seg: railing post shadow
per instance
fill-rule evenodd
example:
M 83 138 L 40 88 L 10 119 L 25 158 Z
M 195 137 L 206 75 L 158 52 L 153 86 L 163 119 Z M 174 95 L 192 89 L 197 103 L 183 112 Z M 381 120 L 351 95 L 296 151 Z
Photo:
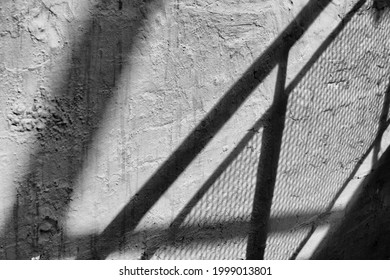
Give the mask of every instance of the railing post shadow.
M 284 126 L 288 100 L 288 96 L 285 90 L 286 76 L 288 58 L 289 46 L 287 46 L 281 52 L 281 58 L 278 65 L 278 70 L 273 103 L 270 109 L 270 115 L 269 124 L 265 126 L 263 130 L 261 150 L 260 155 L 257 172 L 256 186 L 251 219 L 250 230 L 248 238 L 247 252 L 246 257 L 250 260 L 255 260 L 264 259 L 264 255 L 266 244 L 268 228 L 268 223 L 270 216 L 272 201 L 276 181 L 279 158 L 281 149 Z

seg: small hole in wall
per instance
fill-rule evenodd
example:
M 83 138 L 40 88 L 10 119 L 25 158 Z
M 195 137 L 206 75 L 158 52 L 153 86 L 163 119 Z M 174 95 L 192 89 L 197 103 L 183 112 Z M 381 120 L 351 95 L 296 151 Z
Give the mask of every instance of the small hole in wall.
M 124 3 L 120 0 L 118 2 L 118 9 L 121 10 L 122 10 L 123 4 Z

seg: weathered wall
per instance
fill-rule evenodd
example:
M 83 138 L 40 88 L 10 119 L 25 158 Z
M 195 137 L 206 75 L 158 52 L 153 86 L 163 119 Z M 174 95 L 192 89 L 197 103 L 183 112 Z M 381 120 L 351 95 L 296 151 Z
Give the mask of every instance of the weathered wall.
M 244 258 L 258 170 L 263 130 L 270 123 L 264 115 L 273 102 L 278 68 L 274 42 L 309 1 L 212 1 L 128 0 L 110 1 L 88 0 L 78 1 L 14 0 L 0 3 L 0 139 L 1 173 L 0 212 L 0 258 L 73 258 L 80 257 L 137 258 L 202 258 L 207 259 Z M 370 2 L 363 6 L 341 30 L 325 40 L 356 2 L 351 0 L 331 2 L 309 28 L 305 27 L 305 17 L 296 23 L 305 33 L 289 50 L 286 78 L 288 101 L 271 220 L 271 231 L 266 258 L 290 258 L 312 228 L 298 226 L 309 217 L 325 211 L 376 137 L 389 79 L 388 16 L 386 12 L 377 17 Z M 268 50 L 269 57 L 262 60 L 270 63 L 269 68 L 261 66 L 265 78 L 253 90 L 244 83 L 258 76 L 244 71 Z M 224 99 L 232 89 L 237 93 L 237 99 Z M 179 151 L 192 149 L 193 155 Z M 223 104 L 212 111 L 216 104 Z

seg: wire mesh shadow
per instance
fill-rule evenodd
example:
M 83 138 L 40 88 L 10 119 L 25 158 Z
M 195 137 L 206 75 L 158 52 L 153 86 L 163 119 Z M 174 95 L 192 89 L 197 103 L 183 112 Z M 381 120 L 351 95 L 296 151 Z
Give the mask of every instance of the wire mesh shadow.
M 268 227 L 262 227 L 263 232 L 255 234 L 265 240 L 268 232 L 272 241 L 268 240 L 270 247 L 266 253 L 268 258 L 293 258 L 319 221 L 304 221 L 328 212 L 335 199 L 354 175 L 361 162 L 376 145 L 382 136 L 384 127 L 383 119 L 388 113 L 388 93 L 385 89 L 387 82 L 386 71 L 374 69 L 371 77 L 374 81 L 364 85 L 367 81 L 361 82 L 356 79 L 367 71 L 362 66 L 371 59 L 369 55 L 362 60 L 360 52 L 344 53 L 343 48 L 345 41 L 360 40 L 356 28 L 366 28 L 369 23 L 369 14 L 360 12 L 365 1 L 360 1 L 322 45 L 298 76 L 286 89 L 286 96 L 290 95 L 295 102 L 290 102 L 288 108 L 284 107 L 288 116 L 286 123 L 299 122 L 305 126 L 289 130 L 283 135 L 288 141 L 283 143 L 281 170 L 289 168 L 288 163 L 293 162 L 297 165 L 306 165 L 298 155 L 289 151 L 300 138 L 296 134 L 309 129 L 310 140 L 305 143 L 306 156 L 310 152 L 310 148 L 318 143 L 317 140 L 323 136 L 332 143 L 340 142 L 321 131 L 343 130 L 344 138 L 337 149 L 341 157 L 329 162 L 322 158 L 316 159 L 317 164 L 311 163 L 312 172 L 323 165 L 328 165 L 318 175 L 322 176 L 312 181 L 321 182 L 317 188 L 318 194 L 311 193 L 305 197 L 310 202 L 303 205 L 293 203 L 305 189 L 305 172 L 293 179 L 299 183 L 294 189 L 293 182 L 289 182 L 285 179 L 277 182 L 278 197 L 286 199 L 287 195 L 281 191 L 281 186 L 287 187 L 294 194 L 284 203 L 274 202 L 272 220 L 274 225 L 279 220 L 287 222 L 282 218 L 288 210 L 290 214 L 290 231 L 279 233 L 276 237 Z M 225 237 L 220 240 L 220 246 L 208 244 L 206 233 L 204 248 L 200 250 L 186 248 L 183 244 L 192 240 L 186 229 L 192 226 L 214 224 L 216 232 L 224 230 L 224 220 L 218 213 L 234 210 L 237 221 L 248 221 L 248 209 L 242 211 L 243 205 L 254 192 L 254 182 L 250 180 L 257 173 L 253 171 L 253 163 L 258 161 L 247 150 L 254 150 L 258 154 L 262 145 L 261 137 L 256 134 L 252 135 L 254 131 L 259 132 L 260 124 L 270 125 L 270 115 L 268 111 L 266 116 L 258 122 L 194 197 L 166 232 L 167 244 L 161 245 L 162 236 L 148 245 L 143 258 L 150 258 L 156 254 L 156 258 L 213 258 L 217 256 L 229 258 L 243 258 L 242 253 L 245 249 L 246 235 L 239 240 L 232 234 L 230 241 Z M 359 63 L 352 77 L 334 77 L 335 73 L 339 75 L 345 65 L 340 65 L 343 60 Z M 306 99 L 307 104 L 313 104 L 318 107 L 327 106 L 311 117 L 309 106 L 304 107 L 301 99 Z M 340 112 L 332 113 L 330 117 L 332 121 L 322 122 L 331 107 L 338 104 Z M 386 29 L 376 35 L 374 41 L 383 47 L 383 39 Z M 325 102 L 327 97 L 315 96 L 320 91 L 330 94 L 332 103 Z M 333 84 L 337 82 L 337 78 L 346 83 L 347 87 L 333 88 Z M 349 141 L 357 139 L 366 145 L 350 146 Z M 260 213 L 268 225 L 269 214 L 263 209 Z M 357 126 L 358 130 L 345 132 L 347 121 L 350 127 Z M 330 145 L 324 142 L 325 151 L 324 155 L 332 156 L 332 151 L 326 151 Z M 358 118 L 347 120 L 351 116 L 356 116 L 358 109 L 362 115 Z M 325 178 L 330 174 L 338 176 L 333 181 Z M 382 56 L 379 68 L 384 67 L 386 60 Z M 307 227 L 297 227 L 293 225 L 306 223 Z M 289 243 L 289 253 L 282 252 Z M 284 129 L 279 123 L 273 129 Z M 340 54 L 338 60 L 332 59 L 335 54 Z M 216 199 L 226 194 L 226 200 Z M 202 213 L 202 209 L 206 209 L 210 216 Z M 261 253 L 253 258 L 263 258 Z M 382 104 L 382 112 L 376 109 Z M 260 250 L 256 247 L 255 254 L 259 254 Z M 351 97 L 348 105 L 344 102 Z M 366 124 L 371 130 L 366 132 Z M 289 239 L 281 243 L 279 239 Z M 332 66 L 333 61 L 340 63 Z M 284 122 L 284 113 L 282 109 L 282 118 Z M 311 215 L 306 214 L 309 208 Z M 237 194 L 237 188 L 242 192 Z M 247 249 L 255 247 L 249 245 Z M 250 233 L 249 227 L 245 228 Z M 310 196 L 314 197 L 312 202 Z
M 252 92 L 264 79 L 276 65 L 279 61 L 280 54 L 286 49 L 290 48 L 303 34 L 318 16 L 321 12 L 331 1 L 327 0 L 316 1 L 312 0 L 302 10 L 295 19 L 278 37 L 272 44 L 248 69 L 195 128 L 183 142 L 150 178 L 139 191 L 120 212 L 106 228 L 103 232 L 94 238 L 95 242 L 95 251 L 94 258 L 105 259 L 118 245 L 123 238 L 125 233 L 132 232 L 142 218 L 193 160 L 196 155 L 200 153 L 213 137 L 231 117 Z M 89 256 L 80 254 L 79 258 L 85 258 Z

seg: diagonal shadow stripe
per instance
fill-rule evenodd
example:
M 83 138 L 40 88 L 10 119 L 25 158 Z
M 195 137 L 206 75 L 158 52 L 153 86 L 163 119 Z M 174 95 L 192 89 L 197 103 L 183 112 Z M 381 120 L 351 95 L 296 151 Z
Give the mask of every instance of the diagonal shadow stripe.
M 58 244 L 62 247 L 64 234 L 62 228 L 73 190 L 77 188 L 75 181 L 86 162 L 90 148 L 105 116 L 110 103 L 117 95 L 118 78 L 122 72 L 122 64 L 132 64 L 131 56 L 140 33 L 145 27 L 145 23 L 151 14 L 162 7 L 162 1 L 152 0 L 129 0 L 125 1 L 109 0 L 97 0 L 89 6 L 90 16 L 83 26 L 76 40 L 69 45 L 69 64 L 54 66 L 44 71 L 63 71 L 60 86 L 55 79 L 43 88 L 35 108 L 44 109 L 44 127 L 31 129 L 35 136 L 33 150 L 29 155 L 23 176 L 15 180 L 16 198 L 12 210 L 6 218 L 0 237 L 0 258 L 11 259 L 28 259 L 39 252 L 42 258 L 59 258 L 62 250 L 52 244 Z M 54 12 L 41 0 L 40 3 L 30 3 L 29 7 L 33 6 L 49 13 Z M 45 205 L 52 208 L 49 214 L 45 209 Z M 41 230 L 46 225 L 51 231 Z M 50 204 L 44 201 L 50 197 Z M 3 246 L 8 248 L 3 251 Z M 109 12 L 112 17 L 108 17 Z
M 95 250 L 93 258 L 105 259 L 112 250 L 112 242 L 115 240 L 120 240 L 126 232 L 133 231 L 140 221 L 171 185 L 202 150 L 238 109 L 260 83 L 264 80 L 279 61 L 283 51 L 290 48 L 295 42 L 301 38 L 304 33 L 331 1 L 332 0 L 311 0 L 288 26 L 267 49 L 246 71 L 242 76 L 226 93 L 222 98 L 196 127 L 182 143 L 132 198 L 105 229 L 101 234 L 95 237 Z
M 235 148 L 208 179 L 177 216 L 171 224 L 168 231 L 171 239 L 176 235 L 185 219 L 198 202 L 207 192 L 222 174 L 227 167 L 233 162 L 246 146 L 256 133 L 264 126 L 269 126 L 271 117 L 270 110 L 268 110 L 252 127 L 237 145 Z M 330 45 L 337 36 L 346 26 L 361 7 L 366 1 L 359 1 L 343 19 L 325 40 L 312 56 L 302 69 L 286 88 L 285 95 L 289 95 L 299 83 L 311 68 L 318 60 L 321 55 Z M 144 259 L 152 258 L 159 246 L 152 246 L 147 249 L 143 256 Z

